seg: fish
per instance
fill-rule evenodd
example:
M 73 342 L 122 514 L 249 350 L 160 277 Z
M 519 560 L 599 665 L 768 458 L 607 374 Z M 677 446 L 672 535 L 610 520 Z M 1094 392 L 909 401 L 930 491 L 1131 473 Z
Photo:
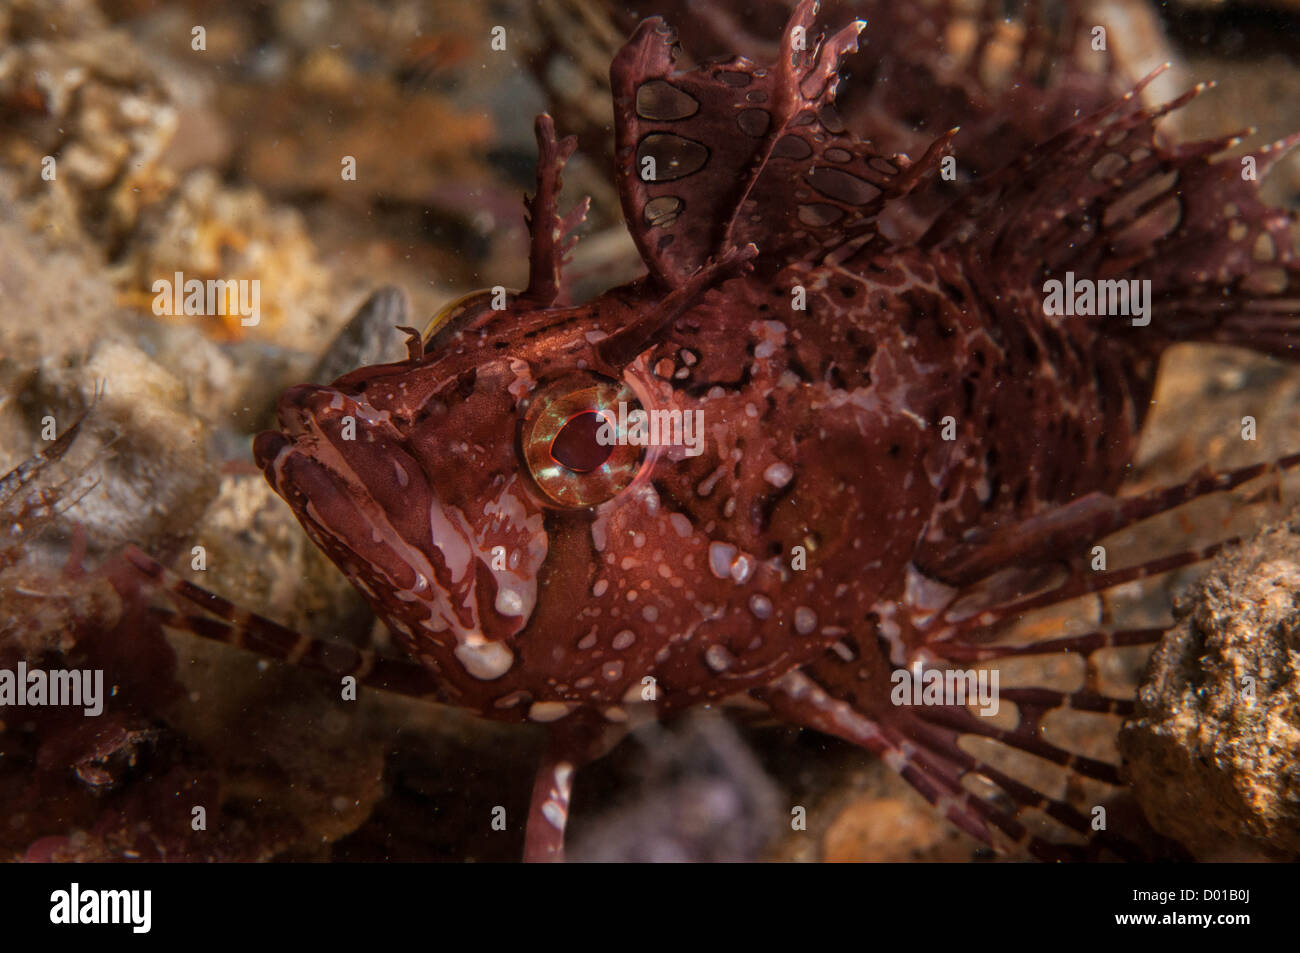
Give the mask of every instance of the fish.
M 1054 711 L 1130 716 L 1134 697 L 1108 690 L 1096 669 L 1105 651 L 1154 645 L 1163 627 L 1113 627 L 1007 643 L 1006 627 L 1031 612 L 1208 559 L 1223 542 L 1117 569 L 1097 568 L 1096 543 L 1201 496 L 1231 490 L 1267 472 L 1270 464 L 1205 475 L 1130 497 L 1119 493 L 1149 410 L 1161 353 L 1179 341 L 1224 342 L 1291 359 L 1300 326 L 1300 280 L 1287 213 L 1261 202 L 1256 181 L 1298 138 L 1293 136 L 1242 159 L 1221 156 L 1238 138 L 1170 145 L 1156 125 L 1208 86 L 1150 108 L 1140 98 L 1160 70 L 1110 98 L 1111 73 L 1092 81 L 1070 60 L 1063 67 L 1102 104 L 1081 116 L 1057 107 L 1058 126 L 997 166 L 978 147 L 1048 124 L 1041 111 L 990 108 L 1015 134 L 984 130 L 968 152 L 956 127 L 934 134 L 917 159 L 876 146 L 869 123 L 836 112 L 845 62 L 872 33 L 867 19 L 827 25 L 814 1 L 795 7 L 773 59 L 726 58 L 679 69 L 675 34 L 662 18 L 645 19 L 612 61 L 615 185 L 645 276 L 578 303 L 570 300 L 565 272 L 588 202 L 561 213 L 562 171 L 577 144 L 539 116 L 536 192 L 528 201 L 529 282 L 521 291 L 497 286 L 456 301 L 423 331 L 406 326 L 407 357 L 287 390 L 278 403 L 278 427 L 255 438 L 253 459 L 311 539 L 348 577 L 407 654 L 402 660 L 299 635 L 182 581 L 136 550 L 138 569 L 231 624 L 217 637 L 365 684 L 431 698 L 494 721 L 545 726 L 550 738 L 531 795 L 524 859 L 561 860 L 575 775 L 640 718 L 667 719 L 698 706 L 740 701 L 781 721 L 843 739 L 881 758 L 959 829 L 996 849 L 1046 860 L 1147 856 L 1131 829 L 1099 823 L 1088 785 L 1124 787 L 1119 765 L 1072 749 L 1046 731 Z M 1079 671 L 1078 685 L 1064 688 L 999 684 L 1000 666 L 1028 658 L 1064 658 Z M 1044 6 L 1032 3 L 1007 102 L 1024 102 L 1047 47 Z M 1023 780 L 968 738 L 1037 758 L 1065 774 L 1064 788 Z M 993 40 L 991 16 L 976 37 L 981 49 Z

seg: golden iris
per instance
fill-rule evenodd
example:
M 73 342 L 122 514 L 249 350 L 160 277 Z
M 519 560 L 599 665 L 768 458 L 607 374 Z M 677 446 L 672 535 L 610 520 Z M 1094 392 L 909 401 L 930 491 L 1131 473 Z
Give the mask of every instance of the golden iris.
M 624 383 L 586 372 L 568 375 L 540 388 L 528 399 L 520 430 L 521 453 L 535 486 L 548 501 L 559 506 L 579 508 L 597 505 L 615 496 L 635 479 L 644 461 L 645 448 L 617 442 L 621 404 L 623 418 L 642 407 L 631 388 Z

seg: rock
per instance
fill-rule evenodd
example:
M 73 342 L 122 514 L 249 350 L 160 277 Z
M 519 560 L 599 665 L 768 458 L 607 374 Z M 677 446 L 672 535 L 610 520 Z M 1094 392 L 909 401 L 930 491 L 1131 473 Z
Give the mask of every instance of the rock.
M 575 831 L 569 859 L 582 862 L 736 862 L 757 860 L 764 846 L 782 829 L 777 790 L 735 730 L 724 718 L 699 712 L 686 718 L 674 733 L 649 724 L 642 729 L 642 739 L 649 742 L 642 777 L 632 801 L 589 823 L 584 833 Z
M 938 815 L 922 796 L 891 771 L 878 763 L 870 766 L 863 781 L 865 789 L 836 812 L 822 839 L 822 861 L 834 863 L 889 862 L 967 862 L 979 856 L 983 846 Z
M 1300 517 L 1265 529 L 1255 539 L 1220 556 L 1204 580 L 1176 606 L 1177 623 L 1164 637 L 1149 663 L 1138 697 L 1136 716 L 1121 732 L 1120 744 L 1137 798 L 1152 825 L 1203 859 L 1222 860 L 1256 858 L 1293 859 L 1300 855 Z
M 338 320 L 326 270 L 322 266 L 300 215 L 296 211 L 270 205 L 256 189 L 227 187 L 213 171 L 205 170 L 189 174 L 170 198 L 141 217 L 128 267 L 130 278 L 124 295 L 144 311 L 151 312 L 155 298 L 154 282 L 161 280 L 172 282 L 177 271 L 187 280 L 257 281 L 257 314 L 243 314 L 229 301 L 222 301 L 226 313 L 206 316 L 176 315 L 159 320 L 198 325 L 205 334 L 222 339 L 237 339 L 247 335 L 265 343 L 305 347 L 328 336 Z
M 15 41 L 0 54 L 0 109 L 15 116 L 0 131 L 0 163 L 24 171 L 30 192 L 35 198 L 33 224 L 73 239 L 82 227 L 112 244 L 131 229 L 139 211 L 172 186 L 173 175 L 158 162 L 175 133 L 179 116 L 165 85 L 147 63 L 147 55 L 117 31 L 100 30 L 78 37 L 84 23 L 65 36 L 42 30 L 33 38 L 16 29 Z M 56 161 L 52 167 L 42 166 L 47 157 Z
M 410 304 L 404 291 L 398 287 L 386 286 L 377 290 L 366 299 L 336 336 L 307 378 L 310 382 L 327 385 L 345 374 L 364 366 L 402 361 L 407 357 L 406 334 L 396 329 L 412 324 Z
M 94 474 L 98 483 L 78 504 L 76 516 L 96 540 L 135 541 L 155 552 L 166 552 L 203 513 L 218 487 L 206 453 L 208 429 L 188 410 L 186 386 L 143 352 L 124 341 L 107 339 L 97 343 L 83 364 L 68 365 L 51 360 L 42 361 L 33 386 L 20 395 L 34 436 L 41 433 L 48 422 L 59 433 L 89 407 L 81 438 L 68 458 Z
M 373 617 L 356 588 L 302 532 L 289 508 L 284 506 L 260 472 L 223 474 L 217 496 L 187 537 L 181 552 L 189 554 L 195 545 L 203 548 L 202 562 L 187 557 L 176 564 L 177 571 L 198 585 L 237 600 L 240 605 L 294 629 L 341 641 L 365 640 Z

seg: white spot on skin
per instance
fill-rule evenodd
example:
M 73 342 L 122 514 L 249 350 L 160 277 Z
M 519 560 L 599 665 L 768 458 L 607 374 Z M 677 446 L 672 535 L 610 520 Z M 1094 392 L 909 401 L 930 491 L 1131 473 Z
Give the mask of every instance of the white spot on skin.
M 929 577 L 916 568 L 914 564 L 909 563 L 907 567 L 905 602 L 909 605 L 930 613 L 946 608 L 953 603 L 959 593 L 957 589 L 951 587 Z
M 760 594 L 756 594 L 749 599 L 749 608 L 752 614 L 758 619 L 765 620 L 772 616 L 773 607 L 770 599 Z
M 554 769 L 555 787 L 558 794 L 567 801 L 570 795 L 574 768 L 569 762 L 559 762 Z
M 511 358 L 508 363 L 510 369 L 514 377 L 507 389 L 511 396 L 518 400 L 525 396 L 537 385 L 531 375 L 530 366 L 526 361 L 516 358 Z
M 706 498 L 712 493 L 718 482 L 727 472 L 726 466 L 719 466 L 697 486 L 696 491 L 699 497 Z
M 472 543 L 478 558 L 489 566 L 497 586 L 494 608 L 500 615 L 530 617 L 535 606 L 537 591 L 536 572 L 545 558 L 548 546 L 541 512 L 531 512 L 516 490 L 513 476 L 502 488 L 497 497 L 484 505 L 483 514 L 489 521 L 473 533 Z M 502 537 L 524 538 L 525 545 L 511 545 L 510 568 L 498 568 L 490 555 Z M 459 510 L 448 510 L 468 529 L 468 525 Z M 437 521 L 435 514 L 431 512 L 431 530 Z M 448 548 L 439 541 L 438 546 L 446 553 Z M 459 576 L 468 575 L 468 564 Z M 431 510 L 441 510 L 436 504 Z M 441 522 L 450 523 L 445 516 Z M 434 540 L 440 540 L 435 531 Z
M 642 612 L 642 617 L 646 622 L 653 623 L 657 621 L 658 617 L 658 608 L 652 605 L 643 607 Z
M 729 668 L 735 660 L 733 655 L 722 645 L 715 644 L 709 646 L 704 653 L 706 663 L 714 672 L 722 672 Z
M 602 676 L 608 681 L 616 681 L 623 676 L 624 668 L 624 664 L 622 660 L 615 660 L 605 664 L 602 668 Z
M 607 544 L 608 521 L 608 517 L 599 513 L 591 525 L 591 534 L 594 548 L 598 552 L 603 552 Z
M 726 543 L 714 542 L 710 544 L 709 553 L 710 570 L 718 579 L 726 579 L 730 578 L 732 562 L 737 552 L 736 547 Z
M 577 648 L 581 651 L 588 651 L 595 647 L 597 641 L 596 630 L 594 627 L 577 643 Z
M 614 636 L 612 643 L 613 650 L 622 651 L 627 649 L 634 643 L 636 638 L 635 633 L 630 630 L 622 630 Z
M 451 580 L 453 584 L 458 583 L 467 575 L 470 564 L 471 554 L 468 538 L 470 534 L 468 524 L 459 510 L 454 510 L 455 522 L 449 517 L 442 506 L 436 502 L 429 509 L 431 535 L 435 545 L 440 549 L 451 572 Z
M 732 563 L 730 570 L 731 577 L 736 584 L 743 584 L 751 578 L 754 568 L 754 560 L 745 554 L 739 554 Z
M 497 612 L 506 616 L 518 616 L 523 614 L 524 602 L 522 595 L 516 590 L 509 588 L 503 588 L 498 591 L 494 605 Z
M 455 648 L 454 654 L 470 675 L 481 680 L 493 680 L 506 674 L 513 664 L 514 658 L 512 651 L 503 643 L 495 641 L 489 641 L 480 636 L 472 636 Z
M 764 479 L 774 487 L 779 489 L 785 487 L 793 477 L 793 470 L 789 465 L 783 462 L 777 462 L 766 468 L 763 475 Z
M 602 578 L 602 579 L 597 580 L 592 590 L 592 594 L 595 598 L 599 598 L 603 596 L 607 590 L 609 585 L 608 580 Z
M 617 706 L 611 706 L 603 710 L 604 717 L 611 722 L 626 722 L 629 716 L 625 710 Z
M 817 617 L 815 612 L 811 609 L 804 606 L 796 607 L 795 614 L 795 627 L 797 632 L 801 635 L 806 635 L 812 632 L 816 628 L 817 622 Z
M 760 342 L 755 346 L 754 355 L 756 359 L 761 360 L 769 358 L 780 348 L 785 347 L 787 327 L 778 321 L 765 321 L 760 324 L 756 322 L 750 325 L 750 330 L 760 338 Z
M 572 703 L 548 701 L 549 702 L 536 702 L 530 707 L 528 715 L 530 720 L 538 722 L 552 722 L 564 717 L 569 714 L 573 707 Z
M 657 492 L 648 483 L 633 491 L 628 491 L 637 493 L 636 497 L 644 506 L 647 514 L 653 516 L 658 513 L 660 506 L 660 501 Z
M 670 522 L 673 528 L 680 537 L 685 538 L 689 537 L 692 533 L 693 529 L 689 518 L 683 514 L 674 512 L 670 517 Z
M 542 807 L 542 814 L 550 824 L 558 830 L 563 830 L 566 819 L 566 815 L 562 806 L 553 800 L 547 800 Z

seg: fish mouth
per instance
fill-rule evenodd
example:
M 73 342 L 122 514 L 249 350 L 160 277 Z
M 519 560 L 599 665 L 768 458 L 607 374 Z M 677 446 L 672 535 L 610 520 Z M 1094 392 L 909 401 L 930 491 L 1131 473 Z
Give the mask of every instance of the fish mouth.
M 341 393 L 330 388 L 307 384 L 293 386 L 283 393 L 277 404 L 277 418 L 281 429 L 264 431 L 254 439 L 252 450 L 254 462 L 280 493 L 280 488 L 273 476 L 276 463 L 288 447 L 294 446 L 298 438 L 306 436 L 312 428 L 311 423 L 315 418 L 315 405 L 321 403 L 324 395 L 331 392 L 341 398 Z
M 318 385 L 298 385 L 287 390 L 278 403 L 279 429 L 260 433 L 253 442 L 253 459 L 274 490 L 286 501 L 310 536 L 353 581 L 380 574 L 412 603 L 427 600 L 443 574 L 432 553 L 437 549 L 427 516 L 418 516 L 437 504 L 437 498 L 417 461 L 408 454 L 405 437 L 389 422 L 388 417 L 332 388 Z
M 332 389 L 313 385 L 295 385 L 283 394 L 277 404 L 277 418 L 281 429 L 264 431 L 254 439 L 252 449 L 254 462 L 277 493 L 287 501 L 296 512 L 301 511 L 285 478 L 285 466 L 294 452 L 311 453 L 306 443 L 313 431 L 321 432 L 317 421 L 317 407 L 328 404 L 332 399 L 326 395 Z M 332 392 L 340 397 L 339 391 Z
M 501 591 L 507 580 L 479 566 L 488 551 L 460 510 L 446 507 L 420 462 L 411 455 L 408 441 L 384 413 L 331 387 L 301 384 L 284 393 L 277 410 L 281 429 L 262 432 L 253 443 L 254 460 L 274 490 L 284 499 L 313 541 L 343 570 L 381 616 L 435 633 L 451 630 L 458 642 L 462 663 L 479 678 L 494 677 L 506 656 L 486 643 L 520 627 L 536 596 L 530 590 L 513 601 Z M 497 599 L 514 613 L 498 611 Z M 510 579 L 512 593 L 520 590 L 520 583 Z
M 314 431 L 319 432 L 319 425 L 331 412 L 344 413 L 350 401 L 342 392 L 332 387 L 314 384 L 299 384 L 288 388 L 281 396 L 277 404 L 277 420 L 280 426 L 280 433 L 290 438 L 304 436 Z M 277 432 L 269 431 L 259 436 L 259 440 L 263 437 Z
M 252 460 L 281 497 L 294 504 L 289 494 L 290 484 L 286 481 L 287 469 L 296 468 L 295 457 L 311 459 L 351 486 L 352 495 L 371 495 L 364 475 L 373 469 L 365 443 L 354 438 L 362 420 L 367 424 L 380 423 L 386 431 L 387 445 L 396 452 L 406 442 L 401 434 L 371 408 L 364 407 L 334 388 L 315 384 L 298 384 L 285 391 L 275 407 L 279 430 L 265 430 L 252 441 Z
M 282 432 L 277 430 L 263 431 L 255 437 L 252 448 L 255 465 L 262 471 L 264 475 L 269 475 L 275 461 L 285 447 L 290 446 L 293 442 Z

